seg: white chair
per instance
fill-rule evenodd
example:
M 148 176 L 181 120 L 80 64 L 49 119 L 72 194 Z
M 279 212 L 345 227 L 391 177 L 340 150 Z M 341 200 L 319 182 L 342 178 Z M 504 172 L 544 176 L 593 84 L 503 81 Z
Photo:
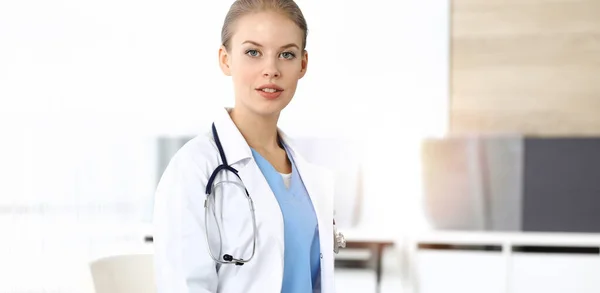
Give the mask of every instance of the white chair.
M 153 254 L 132 254 L 130 255 L 122 255 L 105 257 L 94 261 L 90 263 L 90 268 L 95 290 L 95 293 L 153 293 L 157 292 L 155 285 L 154 275 Z

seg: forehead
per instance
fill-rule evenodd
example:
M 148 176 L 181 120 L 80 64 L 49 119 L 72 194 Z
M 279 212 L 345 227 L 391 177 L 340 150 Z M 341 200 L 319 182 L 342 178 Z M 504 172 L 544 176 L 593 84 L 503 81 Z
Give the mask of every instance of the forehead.
M 302 46 L 303 32 L 291 19 L 280 13 L 272 12 L 261 12 L 246 15 L 237 20 L 235 27 L 235 31 L 232 37 L 232 46 L 239 46 L 244 42 L 250 40 L 258 43 L 266 47 L 278 47 L 292 43 L 296 43 L 298 46 Z

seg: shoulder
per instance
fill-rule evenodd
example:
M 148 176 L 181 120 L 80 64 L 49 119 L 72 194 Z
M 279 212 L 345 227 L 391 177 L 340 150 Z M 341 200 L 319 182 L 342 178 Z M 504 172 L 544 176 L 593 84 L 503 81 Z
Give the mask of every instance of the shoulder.
M 214 141 L 209 133 L 203 133 L 194 137 L 187 142 L 177 151 L 173 157 L 173 160 L 196 161 L 204 161 L 208 160 L 216 154 L 218 153 Z
M 210 133 L 206 132 L 198 135 L 194 137 L 184 144 L 171 158 L 164 172 L 163 177 L 169 174 L 179 174 L 196 177 L 199 176 L 203 178 L 209 176 L 211 172 L 218 163 L 218 151 Z

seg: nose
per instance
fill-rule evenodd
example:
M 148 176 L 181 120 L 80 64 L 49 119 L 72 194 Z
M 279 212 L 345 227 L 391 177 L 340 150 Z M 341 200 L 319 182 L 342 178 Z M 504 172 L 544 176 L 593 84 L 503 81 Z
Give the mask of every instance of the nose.
M 281 74 L 279 70 L 277 65 L 277 61 L 268 61 L 263 70 L 263 76 L 266 78 L 276 78 L 280 77 Z

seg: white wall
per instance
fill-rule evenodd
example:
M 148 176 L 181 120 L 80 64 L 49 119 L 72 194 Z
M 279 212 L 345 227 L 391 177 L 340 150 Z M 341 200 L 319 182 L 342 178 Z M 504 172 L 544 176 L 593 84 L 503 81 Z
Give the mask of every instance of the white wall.
M 0 155 L 1 164 L 0 205 L 11 207 L 17 203 L 28 205 L 45 203 L 46 218 L 57 203 L 76 206 L 79 211 L 62 218 L 62 223 L 80 223 L 83 207 L 122 202 L 130 204 L 126 220 L 134 224 L 145 212 L 143 205 L 153 194 L 156 164 L 154 138 L 159 135 L 195 134 L 212 120 L 213 109 L 233 102 L 230 80 L 222 75 L 217 64 L 220 28 L 231 1 L 184 1 L 153 1 L 125 0 L 91 1 L 73 0 L 53 1 L 25 0 L 0 2 Z M 413 225 L 419 201 L 418 139 L 425 135 L 439 135 L 446 130 L 448 99 L 448 1 L 374 1 L 298 0 L 309 23 L 309 72 L 301 82 L 295 98 L 282 117 L 281 126 L 296 136 L 342 136 L 364 141 L 368 150 L 365 213 L 366 224 L 395 223 L 381 227 L 397 227 L 397 222 Z M 34 228 L 16 231 L 20 235 L 27 234 L 30 242 L 39 240 L 46 226 L 35 224 Z M 21 246 L 15 239 L 13 247 Z

